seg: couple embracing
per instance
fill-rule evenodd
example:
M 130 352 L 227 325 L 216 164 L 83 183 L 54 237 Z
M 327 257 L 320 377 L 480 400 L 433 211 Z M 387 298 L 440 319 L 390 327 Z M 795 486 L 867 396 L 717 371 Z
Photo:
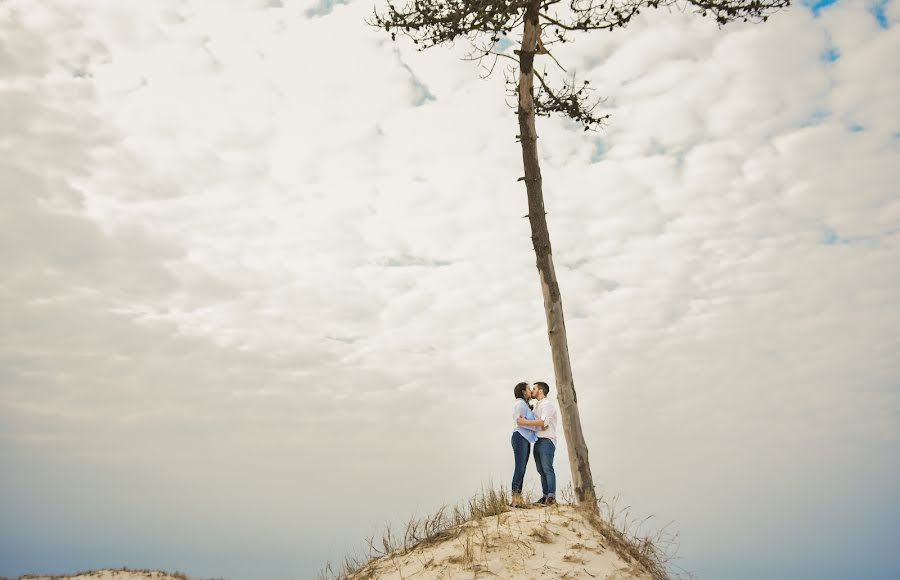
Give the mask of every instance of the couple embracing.
M 512 494 L 511 507 L 526 507 L 522 495 L 523 482 L 532 444 L 535 462 L 541 480 L 542 498 L 535 503 L 539 505 L 548 505 L 556 503 L 556 479 L 553 463 L 557 442 L 558 411 L 556 405 L 548 397 L 551 388 L 544 382 L 537 382 L 532 385 L 522 382 L 514 387 L 515 402 L 513 409 L 514 428 L 511 441 L 514 455 L 515 465 L 511 488 Z M 532 407 L 528 402 L 532 399 L 537 399 L 536 404 Z

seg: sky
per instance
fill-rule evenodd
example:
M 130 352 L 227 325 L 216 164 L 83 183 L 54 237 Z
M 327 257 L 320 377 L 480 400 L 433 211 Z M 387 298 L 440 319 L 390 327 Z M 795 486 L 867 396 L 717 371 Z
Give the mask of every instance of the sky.
M 517 122 L 499 62 L 492 75 L 465 57 L 466 43 L 420 51 L 364 24 L 375 5 L 365 0 L 0 1 L 0 528 L 0 575 L 71 572 L 100 567 L 152 567 L 237 580 L 313 578 L 327 560 L 340 560 L 379 527 L 465 499 L 488 485 L 509 485 L 512 387 L 521 380 L 554 382 L 540 289 L 528 227 Z M 894 579 L 900 576 L 900 176 L 900 2 L 837 1 L 795 5 L 760 24 L 717 25 L 679 8 L 643 13 L 624 30 L 583 35 L 551 50 L 568 72 L 590 81 L 610 122 L 596 134 L 560 117 L 537 119 L 545 199 L 584 431 L 597 488 L 648 520 L 647 528 L 679 532 L 678 565 L 702 580 Z M 564 440 L 556 457 L 561 486 L 570 481 Z M 565 75 L 547 59 L 537 65 L 557 81 Z M 525 487 L 540 489 L 532 463 Z

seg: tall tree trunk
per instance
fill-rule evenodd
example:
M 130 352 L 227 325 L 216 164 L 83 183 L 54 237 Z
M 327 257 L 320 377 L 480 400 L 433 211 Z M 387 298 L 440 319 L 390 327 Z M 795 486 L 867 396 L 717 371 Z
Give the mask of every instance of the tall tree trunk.
M 543 200 L 541 175 L 536 142 L 535 114 L 533 90 L 533 68 L 535 52 L 540 34 L 538 11 L 540 0 L 534 0 L 526 10 L 522 48 L 519 56 L 520 68 L 518 90 L 519 103 L 518 117 L 533 244 L 540 277 L 560 410 L 567 445 L 573 485 L 578 502 L 596 508 L 595 491 L 579 414 L 570 363 L 561 298 L 552 260 L 551 247 Z

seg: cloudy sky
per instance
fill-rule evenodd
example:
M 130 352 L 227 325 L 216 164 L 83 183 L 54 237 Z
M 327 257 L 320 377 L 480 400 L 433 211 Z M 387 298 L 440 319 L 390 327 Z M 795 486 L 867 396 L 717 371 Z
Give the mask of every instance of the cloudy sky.
M 515 382 L 553 378 L 528 223 L 516 119 L 504 88 L 502 62 L 487 81 L 461 45 L 422 52 L 364 24 L 374 5 L 370 0 L 160 0 L 0 1 L 0 527 L 0 576 L 118 566 L 163 568 L 239 580 L 313 577 L 327 559 L 340 559 L 380 525 L 465 498 L 487 484 L 508 484 L 512 469 L 508 417 Z M 603 491 L 680 532 L 680 566 L 710 580 L 900 578 L 900 160 L 900 0 L 793 6 L 762 25 L 717 26 L 677 8 L 642 15 L 625 31 L 593 33 L 553 51 L 568 70 L 591 80 L 611 117 L 607 129 L 590 134 L 565 119 L 538 119 L 548 219 L 566 312 L 574 374 L 595 478 Z M 562 484 L 570 479 L 563 449 L 556 460 Z M 539 487 L 532 466 L 525 484 Z

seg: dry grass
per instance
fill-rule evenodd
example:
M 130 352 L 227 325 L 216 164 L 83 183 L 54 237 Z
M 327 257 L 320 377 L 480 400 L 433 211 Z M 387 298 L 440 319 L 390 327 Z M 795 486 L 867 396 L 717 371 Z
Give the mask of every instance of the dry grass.
M 529 535 L 537 541 L 541 543 L 548 543 L 548 544 L 553 542 L 553 537 L 550 532 L 544 529 L 535 529 Z
M 652 516 L 644 518 L 637 518 L 632 515 L 630 506 L 620 506 L 618 495 L 608 498 L 601 496 L 597 499 L 596 509 L 585 505 L 581 511 L 584 517 L 607 542 L 611 548 L 629 563 L 636 562 L 648 572 L 654 580 L 692 579 L 694 575 L 675 566 L 679 544 L 678 532 L 669 532 L 670 523 L 655 531 L 645 531 Z M 574 495 L 569 487 L 563 494 L 563 502 L 574 504 Z
M 490 488 L 453 507 L 443 506 L 433 514 L 422 518 L 413 517 L 408 520 L 399 533 L 389 526 L 384 528 L 380 539 L 376 540 L 374 535 L 366 539 L 366 554 L 352 554 L 336 567 L 329 562 L 318 575 L 319 580 L 343 580 L 352 576 L 355 580 L 372 578 L 374 573 L 369 564 L 385 556 L 395 559 L 419 548 L 458 538 L 461 534 L 460 526 L 465 523 L 500 514 L 509 511 L 510 495 L 504 488 Z M 474 555 L 471 538 L 464 538 L 463 562 L 468 566 L 474 565 Z
M 319 580 L 366 580 L 376 577 L 375 562 L 386 558 L 399 568 L 399 558 L 420 548 L 451 540 L 462 542 L 462 555 L 451 557 L 452 563 L 463 564 L 471 570 L 478 566 L 471 534 L 463 534 L 462 525 L 471 522 L 479 523 L 483 519 L 510 511 L 508 490 L 488 488 L 455 507 L 442 507 L 432 515 L 421 518 L 412 517 L 399 533 L 386 526 L 378 542 L 373 535 L 366 540 L 367 549 L 365 554 L 352 554 L 336 567 L 329 562 L 318 576 Z M 637 519 L 631 516 L 629 506 L 619 507 L 618 496 L 608 500 L 601 496 L 595 506 L 587 506 L 580 510 L 581 514 L 603 538 L 607 545 L 602 547 L 612 549 L 629 564 L 634 563 L 645 569 L 654 580 L 693 579 L 691 574 L 680 571 L 676 573 L 673 562 L 676 558 L 678 546 L 678 534 L 668 533 L 668 525 L 653 533 L 641 531 L 652 518 Z M 559 503 L 575 505 L 574 495 L 569 487 L 558 495 Z M 537 542 L 550 543 L 555 540 L 550 533 L 537 531 L 531 534 Z M 578 555 L 567 556 L 569 562 L 578 561 Z M 583 549 L 584 545 L 576 544 L 570 547 L 575 550 Z M 483 550 L 487 539 L 480 544 Z

